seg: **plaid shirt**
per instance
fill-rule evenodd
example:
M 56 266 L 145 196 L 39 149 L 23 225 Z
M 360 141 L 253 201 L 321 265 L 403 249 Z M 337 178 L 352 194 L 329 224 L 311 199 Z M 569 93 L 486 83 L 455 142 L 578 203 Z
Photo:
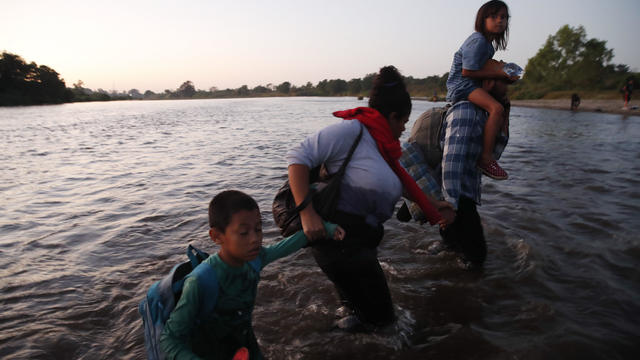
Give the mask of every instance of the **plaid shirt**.
M 480 205 L 481 199 L 481 173 L 477 167 L 477 162 L 481 154 L 483 145 L 483 132 L 487 117 L 486 112 L 480 110 L 468 101 L 462 101 L 453 105 L 449 110 L 443 125 L 443 132 L 441 136 L 441 146 L 443 150 L 443 159 L 441 165 L 434 169 L 428 167 L 420 150 L 416 144 L 403 143 L 403 154 L 400 161 L 424 192 L 436 198 L 449 202 L 457 209 L 458 201 L 461 196 L 468 197 Z M 496 142 L 494 157 L 498 160 L 507 144 L 509 138 L 501 133 Z M 414 204 L 410 204 L 409 208 L 415 219 L 421 218 Z
M 435 180 L 440 178 L 440 173 L 441 165 L 434 169 L 430 169 L 418 144 L 406 142 L 402 144 L 402 155 L 399 161 L 401 164 L 414 179 L 424 193 L 438 199 L 442 199 L 441 184 Z M 410 212 L 413 218 L 423 223 L 426 222 L 426 219 L 417 203 L 406 200 Z

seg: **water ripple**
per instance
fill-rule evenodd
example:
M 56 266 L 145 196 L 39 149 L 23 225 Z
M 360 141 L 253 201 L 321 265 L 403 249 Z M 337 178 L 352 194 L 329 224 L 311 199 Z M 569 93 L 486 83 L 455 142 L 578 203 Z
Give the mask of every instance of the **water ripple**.
M 0 215 L 0 357 L 16 359 L 61 358 L 93 359 L 98 358 L 139 359 L 145 356 L 137 305 L 150 285 L 183 258 L 188 242 L 214 253 L 216 248 L 207 237 L 207 204 L 213 194 L 233 187 L 254 195 L 261 207 L 267 245 L 281 240 L 270 215 L 272 196 L 286 178 L 285 152 L 308 134 L 337 121 L 330 113 L 364 104 L 353 98 L 294 98 L 90 103 L 40 107 L 0 108 L 0 191 L 3 196 Z M 636 358 L 639 326 L 634 320 L 640 312 L 637 264 L 640 259 L 640 201 L 640 123 L 636 117 L 518 108 L 512 109 L 511 140 L 501 161 L 512 177 L 505 182 L 483 179 L 482 219 L 489 252 L 484 272 L 469 272 L 454 253 L 437 250 L 440 238 L 436 227 L 388 220 L 379 253 L 399 320 L 391 327 L 375 334 L 346 334 L 334 328 L 339 301 L 336 292 L 305 249 L 264 269 L 254 314 L 255 331 L 266 357 L 279 359 L 382 358 L 386 359 L 429 358 Z M 416 101 L 410 122 L 431 106 L 440 104 Z

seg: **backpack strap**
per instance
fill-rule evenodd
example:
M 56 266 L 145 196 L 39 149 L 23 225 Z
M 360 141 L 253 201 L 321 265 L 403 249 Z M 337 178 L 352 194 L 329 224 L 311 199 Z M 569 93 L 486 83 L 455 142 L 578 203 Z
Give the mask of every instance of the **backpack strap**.
M 329 175 L 332 177 L 337 176 L 341 177 L 344 175 L 347 166 L 362 137 L 364 125 L 360 124 L 360 129 L 359 133 L 350 148 L 345 159 L 336 173 Z M 292 210 L 293 213 L 297 213 L 304 209 L 307 205 L 313 201 L 313 198 L 316 192 L 316 188 L 310 188 L 304 200 L 297 206 Z M 284 228 L 288 227 L 287 223 Z M 294 219 L 292 217 L 291 221 Z
M 199 314 L 199 319 L 202 320 L 214 312 L 215 306 L 217 302 L 217 298 L 219 293 L 219 283 L 215 269 L 208 263 L 202 262 L 187 276 L 196 278 L 200 291 L 201 289 L 200 300 L 201 306 Z M 262 268 L 262 263 L 260 257 L 248 262 L 252 269 L 259 274 Z
M 251 267 L 259 274 L 260 273 L 262 269 L 262 265 L 260 256 L 259 256 L 255 259 L 248 262 Z
M 196 278 L 199 288 L 201 292 L 200 297 L 201 309 L 199 315 L 200 319 L 203 319 L 210 314 L 212 314 L 216 304 L 219 291 L 219 284 L 216 271 L 209 263 L 203 262 L 198 265 L 188 276 L 192 276 Z
M 190 244 L 189 243 L 187 250 L 187 255 L 192 265 L 193 270 L 194 269 L 202 262 L 207 258 L 209 257 L 209 254 L 203 251 L 196 248 Z
M 353 154 L 361 139 L 364 125 L 360 124 L 360 130 L 358 135 L 352 144 L 346 158 L 343 162 L 341 166 L 336 174 L 340 174 L 338 173 L 344 174 L 346 168 Z

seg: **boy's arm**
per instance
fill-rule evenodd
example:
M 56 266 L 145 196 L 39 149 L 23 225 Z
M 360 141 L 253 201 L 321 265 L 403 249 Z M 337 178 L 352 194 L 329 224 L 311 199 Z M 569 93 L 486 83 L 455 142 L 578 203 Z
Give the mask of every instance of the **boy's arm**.
M 302 230 L 301 230 L 275 244 L 265 247 L 264 248 L 264 253 L 262 261 L 263 267 L 272 262 L 280 258 L 285 257 L 295 252 L 305 246 L 308 242 L 307 238 Z M 337 225 L 329 222 L 323 221 L 326 233 L 330 236 L 333 236 L 337 229 Z
M 192 359 L 201 359 L 193 353 L 189 345 L 198 312 L 200 299 L 198 284 L 196 278 L 190 277 L 185 280 L 182 294 L 177 304 L 166 323 L 160 341 L 161 348 L 166 355 L 167 359 L 191 360 Z

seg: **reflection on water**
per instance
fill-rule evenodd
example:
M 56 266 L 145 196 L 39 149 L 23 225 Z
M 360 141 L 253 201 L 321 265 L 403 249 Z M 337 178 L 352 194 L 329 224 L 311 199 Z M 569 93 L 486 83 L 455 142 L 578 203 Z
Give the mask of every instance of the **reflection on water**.
M 214 251 L 206 236 L 206 205 L 213 194 L 230 187 L 245 190 L 257 199 L 264 215 L 266 243 L 279 240 L 270 215 L 272 195 L 285 178 L 284 152 L 308 134 L 338 120 L 330 116 L 333 111 L 366 104 L 351 98 L 252 99 L 94 103 L 0 109 L 0 305 L 0 357 L 22 359 L 45 358 L 143 358 L 143 340 L 137 305 L 150 284 L 182 258 L 187 242 Z M 439 238 L 437 229 L 389 220 L 379 254 L 396 306 L 398 323 L 378 334 L 346 334 L 333 328 L 337 306 L 333 289 L 305 249 L 264 269 L 253 322 L 265 355 L 274 359 L 378 358 L 383 359 L 434 358 L 630 358 L 639 353 L 637 343 L 640 288 L 637 266 L 640 256 L 638 213 L 640 209 L 640 118 L 515 107 L 511 121 L 512 138 L 501 162 L 512 177 L 506 182 L 484 181 L 482 215 L 490 253 L 484 273 L 474 274 L 462 270 L 454 254 L 429 255 L 428 247 Z M 434 103 L 414 102 L 413 120 Z

